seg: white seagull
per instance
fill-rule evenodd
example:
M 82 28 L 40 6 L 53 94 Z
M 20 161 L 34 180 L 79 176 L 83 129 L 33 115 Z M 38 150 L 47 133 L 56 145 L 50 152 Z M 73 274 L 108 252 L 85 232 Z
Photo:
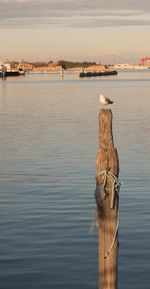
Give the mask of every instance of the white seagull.
M 101 104 L 106 105 L 111 104 L 114 102 L 112 101 L 108 98 L 101 94 L 100 96 L 99 94 L 99 100 Z

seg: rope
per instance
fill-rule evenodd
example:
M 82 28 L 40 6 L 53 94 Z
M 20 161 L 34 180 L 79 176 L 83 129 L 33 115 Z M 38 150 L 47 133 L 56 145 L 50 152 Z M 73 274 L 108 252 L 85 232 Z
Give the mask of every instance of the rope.
M 113 248 L 116 241 L 117 233 L 118 235 L 119 223 L 119 210 L 118 212 L 117 221 L 116 228 L 114 234 L 114 235 L 111 246 L 110 245 L 109 251 L 108 249 L 106 253 L 104 257 L 105 260 L 110 253 Z
M 120 187 L 122 184 L 118 179 L 115 174 L 114 174 L 109 170 L 105 170 L 100 172 L 95 176 L 98 177 L 104 174 L 104 188 L 107 180 L 107 176 L 112 182 L 112 187 L 111 189 L 105 188 L 105 190 L 110 190 L 112 192 L 111 195 L 111 201 L 110 208 L 113 209 L 114 207 L 116 195 L 119 199 L 119 193 Z M 118 208 L 117 222 L 113 238 L 112 243 L 109 249 L 106 253 L 104 257 L 105 260 L 109 254 L 114 246 L 118 232 L 119 224 L 119 210 Z

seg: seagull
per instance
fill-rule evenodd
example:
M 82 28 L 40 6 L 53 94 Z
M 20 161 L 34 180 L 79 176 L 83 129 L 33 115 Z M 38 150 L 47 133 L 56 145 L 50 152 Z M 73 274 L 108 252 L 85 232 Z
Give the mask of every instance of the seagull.
M 112 101 L 108 98 L 102 95 L 102 94 L 100 95 L 99 96 L 99 100 L 101 104 L 106 105 L 111 104 L 114 102 Z

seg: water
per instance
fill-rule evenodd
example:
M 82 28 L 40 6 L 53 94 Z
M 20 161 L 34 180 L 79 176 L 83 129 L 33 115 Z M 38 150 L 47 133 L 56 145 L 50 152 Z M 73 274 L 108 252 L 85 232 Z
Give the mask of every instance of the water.
M 59 75 L 26 75 L 25 77 L 0 79 L 0 180 L 1 184 L 0 195 L 0 288 L 5 289 L 56 289 L 60 288 L 65 289 L 96 289 L 98 281 L 98 241 L 97 230 L 90 232 L 95 204 L 93 193 L 95 188 L 95 161 L 98 148 L 98 120 L 99 106 L 97 96 L 101 93 L 110 96 L 114 100 L 113 111 L 113 127 L 115 144 L 118 150 L 120 162 L 120 179 L 124 181 L 120 194 L 120 222 L 119 237 L 120 241 L 119 258 L 119 289 L 148 289 L 150 281 L 149 271 L 150 247 L 149 241 L 150 237 L 150 196 L 149 192 L 150 184 L 149 172 L 150 168 L 150 115 L 149 111 L 150 103 L 150 71 L 119 72 L 118 76 L 99 79 L 78 79 L 78 75 L 66 75 L 62 80 Z

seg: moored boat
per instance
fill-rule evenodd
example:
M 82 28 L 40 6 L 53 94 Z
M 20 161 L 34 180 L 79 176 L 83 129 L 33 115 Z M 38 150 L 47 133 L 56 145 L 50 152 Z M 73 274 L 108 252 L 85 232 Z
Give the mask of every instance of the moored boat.
M 110 71 L 106 71 L 108 70 L 104 71 L 92 71 L 80 72 L 79 77 L 96 77 L 101 76 L 99 77 L 103 76 L 107 76 L 116 75 L 118 74 L 118 72 L 114 70 Z
M 0 63 L 0 77 L 4 77 L 3 78 L 11 76 L 10 77 L 16 76 L 25 75 L 25 71 L 22 69 L 21 68 L 17 69 L 11 69 L 10 64 L 7 63 L 7 64 Z

